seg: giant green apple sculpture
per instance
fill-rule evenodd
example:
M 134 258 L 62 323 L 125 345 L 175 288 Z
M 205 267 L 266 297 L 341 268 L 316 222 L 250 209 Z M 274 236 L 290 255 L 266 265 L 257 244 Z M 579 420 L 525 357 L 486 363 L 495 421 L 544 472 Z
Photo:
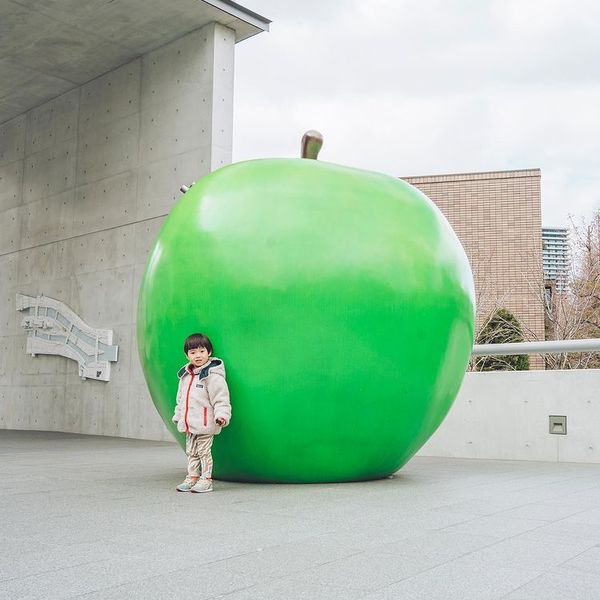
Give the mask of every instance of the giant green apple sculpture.
M 334 482 L 380 478 L 396 472 L 436 430 L 451 406 L 461 384 L 472 348 L 474 328 L 474 291 L 471 270 L 461 244 L 443 215 L 425 195 L 404 181 L 385 175 L 304 158 L 252 160 L 224 167 L 203 178 L 183 196 L 165 222 L 151 251 L 141 286 L 138 310 L 138 343 L 142 365 L 153 401 L 164 422 L 183 445 L 184 440 L 171 423 L 177 386 L 176 372 L 186 360 L 181 347 L 187 334 L 200 331 L 212 338 L 216 354 L 225 361 L 234 412 L 230 426 L 214 439 L 214 477 L 227 480 L 265 482 Z M 309 152 L 315 138 L 308 138 Z

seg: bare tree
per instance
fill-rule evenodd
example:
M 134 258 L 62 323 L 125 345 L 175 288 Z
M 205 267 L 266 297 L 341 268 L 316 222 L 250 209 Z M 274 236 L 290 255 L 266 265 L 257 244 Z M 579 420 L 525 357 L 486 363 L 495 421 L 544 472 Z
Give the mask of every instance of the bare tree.
M 598 209 L 589 222 L 582 218 L 577 224 L 571 219 L 573 238 L 574 275 L 570 283 L 569 298 L 576 328 L 571 338 L 561 338 L 568 339 L 595 338 L 600 337 L 600 209 Z M 580 368 L 600 368 L 600 356 L 596 354 L 582 354 L 580 358 Z M 562 325 L 559 319 L 558 326 Z
M 600 337 L 600 210 L 597 210 L 590 222 L 582 219 L 577 222 L 571 217 L 571 266 L 566 289 L 560 291 L 552 281 L 547 281 L 540 292 L 537 280 L 532 278 L 530 274 L 524 274 L 529 281 L 532 291 L 543 294 L 546 339 L 559 340 L 568 340 Z M 546 368 L 555 369 L 600 368 L 600 355 L 592 353 L 562 353 L 545 355 Z M 527 332 L 534 338 L 533 332 Z

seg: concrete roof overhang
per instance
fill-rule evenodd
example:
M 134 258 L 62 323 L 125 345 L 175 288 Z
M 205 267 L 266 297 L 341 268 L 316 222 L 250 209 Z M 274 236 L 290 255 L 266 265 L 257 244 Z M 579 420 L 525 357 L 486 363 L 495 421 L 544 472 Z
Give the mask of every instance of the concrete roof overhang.
M 236 32 L 236 43 L 269 28 L 269 20 L 231 1 L 215 0 L 0 0 L 0 124 L 12 118 L 171 41 L 212 22 L 223 24 Z

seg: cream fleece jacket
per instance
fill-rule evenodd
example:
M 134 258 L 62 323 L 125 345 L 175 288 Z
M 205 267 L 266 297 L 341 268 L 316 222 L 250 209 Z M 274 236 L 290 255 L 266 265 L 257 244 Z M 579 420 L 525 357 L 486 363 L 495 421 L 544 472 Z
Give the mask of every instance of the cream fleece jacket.
M 176 423 L 178 431 L 187 433 L 216 435 L 220 433 L 221 428 L 216 422 L 217 417 L 225 420 L 225 426 L 230 423 L 231 415 L 231 408 L 229 391 L 225 378 L 225 368 L 222 360 L 211 356 L 208 363 L 196 369 L 189 363 L 178 371 L 179 382 L 177 401 L 172 421 Z

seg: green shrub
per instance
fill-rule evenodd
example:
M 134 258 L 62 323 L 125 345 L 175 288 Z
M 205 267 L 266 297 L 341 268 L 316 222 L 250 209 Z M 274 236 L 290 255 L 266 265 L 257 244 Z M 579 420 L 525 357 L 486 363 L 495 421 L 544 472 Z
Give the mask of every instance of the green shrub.
M 494 344 L 524 342 L 523 332 L 519 321 L 511 312 L 501 307 L 494 313 L 482 329 L 477 339 L 477 344 Z M 529 359 L 527 355 L 503 355 L 501 356 L 483 356 L 476 359 L 475 364 L 475 370 L 480 371 L 509 370 L 529 370 Z

